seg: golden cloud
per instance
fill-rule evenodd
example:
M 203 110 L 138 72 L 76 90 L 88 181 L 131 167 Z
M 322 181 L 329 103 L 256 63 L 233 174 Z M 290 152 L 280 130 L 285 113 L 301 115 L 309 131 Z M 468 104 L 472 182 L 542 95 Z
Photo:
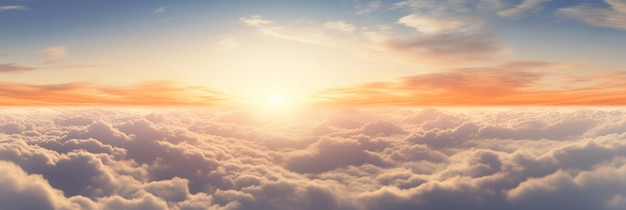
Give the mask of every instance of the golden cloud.
M 48 84 L 42 85 L 28 84 L 4 82 L 0 82 L 0 105 L 7 106 L 84 106 L 99 105 L 122 106 L 198 106 L 215 105 L 222 102 L 227 101 L 229 97 L 225 94 L 203 86 L 196 86 L 174 81 L 157 81 L 155 82 L 145 82 L 124 86 L 115 86 L 99 85 L 87 82 L 77 82 L 58 84 Z

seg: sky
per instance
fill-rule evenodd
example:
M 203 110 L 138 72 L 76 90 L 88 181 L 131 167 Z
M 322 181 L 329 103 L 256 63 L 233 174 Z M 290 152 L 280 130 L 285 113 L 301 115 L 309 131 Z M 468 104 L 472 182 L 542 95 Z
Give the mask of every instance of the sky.
M 335 0 L 313 1 L 202 1 L 198 0 L 176 1 L 157 0 L 153 1 L 5 0 L 0 3 L 0 96 L 5 106 L 38 106 L 127 105 L 154 106 L 235 104 L 244 103 L 259 104 L 277 97 L 284 101 L 344 106 L 373 106 L 576 105 L 626 105 L 625 83 L 626 31 L 626 2 L 621 0 L 575 1 L 535 0 L 502 1 L 498 0 L 396 1 Z

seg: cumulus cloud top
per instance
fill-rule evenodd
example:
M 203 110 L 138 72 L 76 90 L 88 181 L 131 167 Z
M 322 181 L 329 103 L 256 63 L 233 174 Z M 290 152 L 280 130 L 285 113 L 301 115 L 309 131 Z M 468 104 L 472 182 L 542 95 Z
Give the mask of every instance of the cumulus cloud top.
M 626 198 L 626 142 L 625 111 L 619 108 L 572 109 L 561 108 L 511 109 L 329 109 L 309 110 L 277 124 L 272 118 L 240 119 L 253 117 L 239 110 L 213 109 L 170 109 L 30 108 L 5 108 L 0 116 L 0 175 L 0 205 L 14 209 L 350 209 L 358 210 L 381 209 L 623 209 Z

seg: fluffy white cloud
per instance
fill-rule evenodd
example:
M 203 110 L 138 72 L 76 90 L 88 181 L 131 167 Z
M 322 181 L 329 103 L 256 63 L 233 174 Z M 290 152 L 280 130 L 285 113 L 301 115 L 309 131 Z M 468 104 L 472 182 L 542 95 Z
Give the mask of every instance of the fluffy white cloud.
M 267 123 L 272 119 L 252 119 L 241 111 L 186 109 L 157 110 L 131 109 L 44 109 L 6 109 L 0 116 L 0 174 L 0 205 L 14 209 L 322 209 L 550 209 L 565 207 L 572 209 L 623 209 L 626 201 L 626 149 L 626 128 L 623 121 L 626 111 L 619 109 L 450 109 L 372 109 L 312 110 L 283 123 Z

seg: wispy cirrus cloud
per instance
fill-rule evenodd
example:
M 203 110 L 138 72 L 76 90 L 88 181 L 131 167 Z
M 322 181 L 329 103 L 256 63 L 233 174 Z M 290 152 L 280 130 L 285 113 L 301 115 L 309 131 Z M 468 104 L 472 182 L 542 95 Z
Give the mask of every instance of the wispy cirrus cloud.
M 471 16 L 490 14 L 493 14 L 502 17 L 515 17 L 523 15 L 531 11 L 535 11 L 541 9 L 543 4 L 551 0 L 527 0 L 513 1 L 491 0 L 468 0 L 464 1 L 450 0 L 405 0 L 394 4 L 394 8 L 405 7 L 410 7 L 417 13 L 421 13 L 427 15 L 432 15 Z
M 356 28 L 355 26 L 349 23 L 344 22 L 346 21 L 337 20 L 339 21 L 334 21 L 326 22 L 323 26 L 326 28 L 339 31 L 346 32 L 353 32 Z
M 346 41 L 341 39 L 343 38 L 331 35 L 327 30 L 335 30 L 338 25 L 337 23 L 332 23 L 329 25 L 317 25 L 295 26 L 277 24 L 272 21 L 263 18 L 257 15 L 255 15 L 248 17 L 240 18 L 240 21 L 245 24 L 256 29 L 258 33 L 265 36 L 308 44 L 317 45 L 334 46 L 341 45 Z M 348 23 L 343 22 L 346 24 L 341 26 L 348 26 L 348 28 L 342 28 L 345 30 L 349 28 Z
M 488 60 L 490 56 L 503 51 L 502 46 L 498 43 L 493 35 L 488 33 L 482 34 L 450 33 L 446 34 L 420 35 L 416 34 L 407 36 L 389 36 L 385 37 L 377 44 L 395 57 L 403 58 L 407 61 L 417 63 L 442 64 L 452 65 L 453 62 L 469 63 Z
M 14 63 L 6 63 L 4 64 L 0 64 L 0 74 L 3 73 L 19 73 L 32 71 L 39 70 L 63 70 L 78 69 L 82 69 L 99 68 L 105 66 L 105 65 L 94 64 L 90 64 L 68 65 L 58 65 L 42 67 L 36 67 L 19 65 Z
M 152 11 L 152 14 L 161 14 L 166 12 L 166 7 L 160 7 Z
M 23 66 L 17 65 L 13 63 L 9 63 L 5 64 L 0 64 L 0 73 L 16 73 L 30 71 L 34 70 L 37 68 Z
M 161 81 L 159 82 L 146 82 L 123 86 L 99 85 L 88 82 L 76 82 L 57 84 L 46 84 L 42 85 L 5 82 L 0 82 L 0 105 L 5 106 L 89 106 L 93 105 L 130 106 L 196 106 L 213 105 L 230 99 L 227 95 L 206 87 L 171 81 Z
M 595 72 L 583 75 L 540 71 L 532 70 L 538 68 L 570 68 L 575 64 L 564 64 L 528 61 L 516 61 L 489 68 L 468 68 L 452 70 L 443 72 L 427 73 L 397 78 L 393 80 L 373 82 L 350 87 L 332 89 L 320 92 L 313 97 L 323 104 L 377 106 L 383 105 L 400 106 L 429 106 L 433 105 L 452 106 L 498 106 L 541 105 L 626 105 L 626 84 L 623 82 L 626 76 L 623 72 Z M 557 87 L 547 81 L 568 81 L 566 86 Z
M 558 9 L 557 14 L 583 22 L 590 25 L 602 27 L 613 28 L 622 30 L 626 30 L 626 2 L 619 0 L 605 0 L 604 2 L 609 6 L 607 7 L 594 6 L 583 4 L 578 6 L 566 8 Z
M 52 47 L 48 47 L 40 50 L 41 55 L 46 61 L 46 63 L 50 65 L 42 66 L 26 66 L 14 63 L 0 63 L 0 73 L 18 73 L 30 71 L 41 70 L 53 69 L 57 70 L 78 69 L 98 68 L 106 65 L 98 64 L 78 64 L 60 65 L 61 59 L 67 56 L 68 52 L 67 47 L 61 46 L 54 46 Z M 0 53 L 0 57 L 7 57 L 11 54 L 7 53 Z
M 377 10 L 381 7 L 381 1 L 373 1 L 368 3 L 365 5 L 358 5 L 356 8 L 357 11 L 356 12 L 357 15 L 363 15 L 368 14 Z
M 493 21 L 499 18 L 518 18 L 533 12 L 542 10 L 548 0 L 527 0 L 512 2 L 497 0 L 473 0 L 467 1 L 445 0 L 440 1 L 428 0 L 406 0 L 395 3 L 390 9 L 401 11 L 397 14 L 407 13 L 402 15 L 394 22 L 388 23 L 377 28 L 365 27 L 343 21 L 336 21 L 319 24 L 308 22 L 300 22 L 296 24 L 292 24 L 266 19 L 260 16 L 253 16 L 239 19 L 244 23 L 256 29 L 259 34 L 270 37 L 309 44 L 339 47 L 357 52 L 360 56 L 372 59 L 380 59 L 423 67 L 423 66 L 452 68 L 491 64 L 500 62 L 498 56 L 511 51 L 496 32 L 489 27 Z M 609 0 L 617 12 L 621 10 L 621 4 L 616 1 Z M 626 18 L 608 18 L 616 22 Z M 405 27 L 412 28 L 413 32 L 407 32 Z M 350 33 L 336 33 L 336 31 L 342 31 Z
M 99 68 L 104 67 L 107 65 L 97 64 L 75 64 L 71 65 L 63 65 L 53 66 L 42 68 L 39 69 L 50 69 L 65 70 L 80 69 L 84 69 Z
M 409 14 L 409 20 L 400 21 L 416 28 L 416 32 L 400 35 L 385 29 L 367 29 L 356 31 L 357 26 L 341 20 L 329 22 L 320 25 L 312 24 L 291 25 L 279 23 L 265 19 L 260 16 L 253 16 L 239 19 L 240 21 L 257 30 L 259 34 L 269 37 L 308 44 L 342 48 L 354 51 L 370 53 L 374 59 L 385 59 L 410 63 L 421 64 L 427 63 L 437 65 L 454 63 L 458 64 L 489 60 L 490 56 L 502 52 L 503 48 L 498 42 L 494 35 L 489 32 L 477 31 L 464 31 L 475 26 L 471 24 L 466 24 L 466 20 L 459 19 L 459 23 L 448 26 L 443 26 L 433 18 L 431 22 L 426 21 L 430 27 L 427 29 L 421 28 Z M 427 33 L 419 31 L 424 29 Z M 341 31 L 347 33 L 335 33 Z
M 272 24 L 272 21 L 267 20 L 258 15 L 254 15 L 249 17 L 244 18 L 240 18 L 240 21 L 250 26 L 257 27 L 257 26 L 268 25 Z
M 395 21 L 382 25 L 377 28 L 363 27 L 356 31 L 360 26 L 343 21 L 334 21 L 318 25 L 310 22 L 291 25 L 287 23 L 268 20 L 259 16 L 254 16 L 239 19 L 244 23 L 254 28 L 263 35 L 302 43 L 340 47 L 347 49 L 360 49 L 354 51 L 364 54 L 373 59 L 382 59 L 420 66 L 426 65 L 435 66 L 450 66 L 461 67 L 468 64 L 489 63 L 494 61 L 495 56 L 507 52 L 507 48 L 500 40 L 497 34 L 488 27 L 492 19 L 501 17 L 496 13 L 500 12 L 509 16 L 521 16 L 529 11 L 538 10 L 544 1 L 529 0 L 513 5 L 496 0 L 486 0 L 456 1 L 452 0 L 436 1 L 428 0 L 424 1 L 406 0 L 394 4 L 390 9 L 400 11 L 407 12 Z M 344 34 L 332 33 L 338 30 L 351 33 Z M 414 32 L 407 32 L 404 27 L 412 28 Z
M 232 50 L 236 48 L 240 45 L 238 41 L 236 39 L 232 38 L 224 38 L 217 43 L 215 47 L 215 52 L 218 53 L 224 53 Z
M 439 34 L 443 33 L 452 32 L 467 25 L 472 22 L 464 18 L 453 18 L 455 17 L 447 18 L 440 18 L 427 16 L 416 14 L 410 14 L 403 17 L 398 20 L 398 23 L 405 25 L 405 26 L 413 28 L 418 31 L 422 33 L 429 34 Z
M 0 10 L 28 10 L 29 8 L 24 6 L 18 5 L 3 5 L 5 6 L 0 6 Z
M 464 63 L 463 64 L 487 61 L 494 55 L 504 52 L 504 47 L 499 41 L 497 36 L 487 26 L 490 19 L 481 14 L 495 12 L 499 7 L 498 2 L 481 0 L 473 1 L 426 1 L 406 0 L 394 4 L 393 9 L 410 9 L 410 13 L 398 19 L 397 24 L 414 29 L 415 33 L 401 35 L 389 34 L 385 36 L 381 44 L 384 48 L 396 54 L 396 57 L 404 57 L 408 62 L 437 64 Z
M 67 47 L 63 46 L 54 46 L 52 47 L 48 47 L 41 50 L 41 53 L 43 57 L 48 61 L 45 62 L 50 63 L 56 63 L 60 62 L 60 59 L 68 55 L 68 51 Z
M 515 6 L 514 7 L 503 10 L 497 12 L 497 15 L 505 17 L 517 17 L 527 12 L 540 9 L 540 5 L 550 0 L 524 0 L 524 1 Z

